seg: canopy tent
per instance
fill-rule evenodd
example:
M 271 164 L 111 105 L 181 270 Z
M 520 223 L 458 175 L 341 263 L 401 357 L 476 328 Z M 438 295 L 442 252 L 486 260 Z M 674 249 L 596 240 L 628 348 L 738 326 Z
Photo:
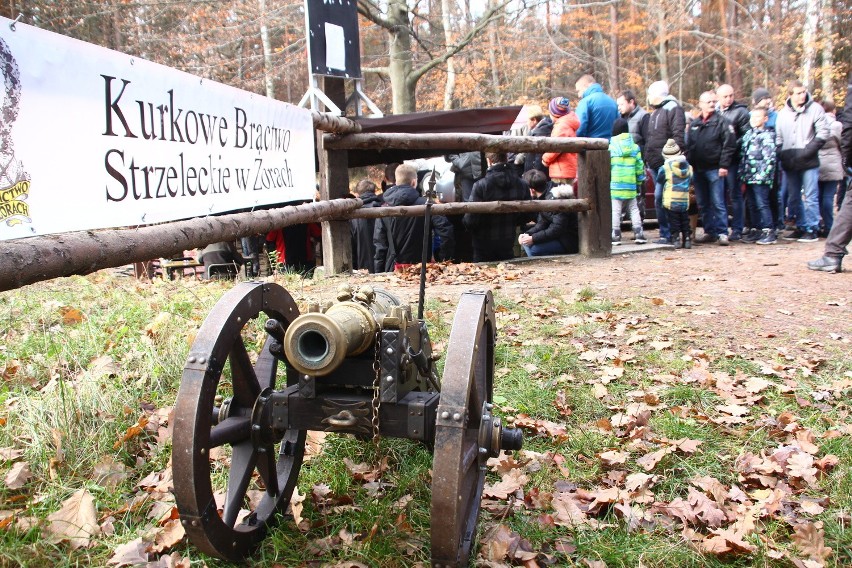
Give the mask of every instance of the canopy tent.
M 524 117 L 520 116 L 525 107 L 518 105 L 504 107 L 422 112 L 399 115 L 392 115 L 379 118 L 352 118 L 362 125 L 362 133 L 473 133 L 498 135 L 517 127 L 519 120 L 525 124 Z M 459 152 L 454 148 L 425 150 L 389 149 L 374 150 L 348 150 L 348 167 L 357 167 L 424 158 Z

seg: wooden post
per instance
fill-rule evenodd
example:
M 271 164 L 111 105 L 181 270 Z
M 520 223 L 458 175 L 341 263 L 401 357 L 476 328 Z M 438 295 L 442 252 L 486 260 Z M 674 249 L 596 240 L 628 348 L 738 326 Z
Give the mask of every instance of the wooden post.
M 611 237 L 612 226 L 611 213 L 610 180 L 610 156 L 608 150 L 589 150 L 579 154 L 577 197 L 587 199 L 591 210 L 579 214 L 579 250 L 582 255 L 589 257 L 610 257 L 612 248 Z
M 320 168 L 320 200 L 326 200 L 346 197 L 349 193 L 348 154 L 345 150 L 325 151 L 324 132 L 317 130 L 316 145 Z M 350 272 L 352 268 L 352 253 L 350 225 L 348 221 L 327 221 L 322 223 L 322 259 L 325 273 L 329 275 Z M 324 93 L 341 109 L 346 109 L 345 83 L 343 79 L 324 77 L 320 85 Z

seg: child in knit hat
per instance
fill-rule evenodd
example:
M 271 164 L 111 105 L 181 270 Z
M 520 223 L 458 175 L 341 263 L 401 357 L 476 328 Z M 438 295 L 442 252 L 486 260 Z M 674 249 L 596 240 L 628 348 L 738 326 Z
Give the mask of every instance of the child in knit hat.
M 657 182 L 663 185 L 663 205 L 667 212 L 670 225 L 674 247 L 688 249 L 692 248 L 690 224 L 688 214 L 689 200 L 689 188 L 693 175 L 693 170 L 682 153 L 680 148 L 673 139 L 668 139 L 662 151 L 665 161 L 657 176 Z
M 611 158 L 611 168 L 612 238 L 612 246 L 621 245 L 621 236 L 620 225 L 623 207 L 627 207 L 630 214 L 635 244 L 643 244 L 647 242 L 644 236 L 641 217 L 637 200 L 637 192 L 641 190 L 641 185 L 645 178 L 643 162 L 640 149 L 633 139 L 628 130 L 628 122 L 621 117 L 614 121 L 609 147 Z
M 547 152 L 542 155 L 542 164 L 548 168 L 548 173 L 554 186 L 567 185 L 573 186 L 577 178 L 578 155 L 574 153 Z M 579 117 L 571 109 L 569 99 L 565 97 L 556 97 L 551 100 L 548 105 L 549 112 L 553 118 L 554 126 L 550 136 L 554 138 L 567 138 L 576 137 L 576 132 L 580 125 Z

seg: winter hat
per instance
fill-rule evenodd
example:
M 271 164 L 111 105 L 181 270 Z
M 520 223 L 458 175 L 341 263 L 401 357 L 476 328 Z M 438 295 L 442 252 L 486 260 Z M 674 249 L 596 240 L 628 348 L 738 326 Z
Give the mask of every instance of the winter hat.
M 612 132 L 612 136 L 617 136 L 621 134 L 628 133 L 629 129 L 628 121 L 622 118 L 618 118 L 613 122 Z
M 651 84 L 648 89 L 648 102 L 653 105 L 657 104 L 664 98 L 669 95 L 669 85 L 664 81 L 658 81 Z
M 680 148 L 677 144 L 674 139 L 668 139 L 665 145 L 662 150 L 662 154 L 665 156 L 671 156 L 676 155 L 680 153 Z
M 756 88 L 752 94 L 752 98 L 753 104 L 756 104 L 763 100 L 771 97 L 770 93 L 767 89 L 763 88 Z
M 564 97 L 556 97 L 551 100 L 548 106 L 548 109 L 551 115 L 555 117 L 559 117 L 567 115 L 571 110 L 568 98 Z

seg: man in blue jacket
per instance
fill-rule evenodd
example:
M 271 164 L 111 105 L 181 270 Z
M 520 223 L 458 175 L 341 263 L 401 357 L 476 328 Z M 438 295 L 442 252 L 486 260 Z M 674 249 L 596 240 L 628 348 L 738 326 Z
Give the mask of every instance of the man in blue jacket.
M 603 138 L 610 139 L 613 123 L 619 116 L 616 101 L 604 93 L 602 88 L 591 75 L 584 75 L 577 80 L 575 85 L 580 100 L 575 111 L 580 121 L 580 126 L 576 132 L 576 137 Z

